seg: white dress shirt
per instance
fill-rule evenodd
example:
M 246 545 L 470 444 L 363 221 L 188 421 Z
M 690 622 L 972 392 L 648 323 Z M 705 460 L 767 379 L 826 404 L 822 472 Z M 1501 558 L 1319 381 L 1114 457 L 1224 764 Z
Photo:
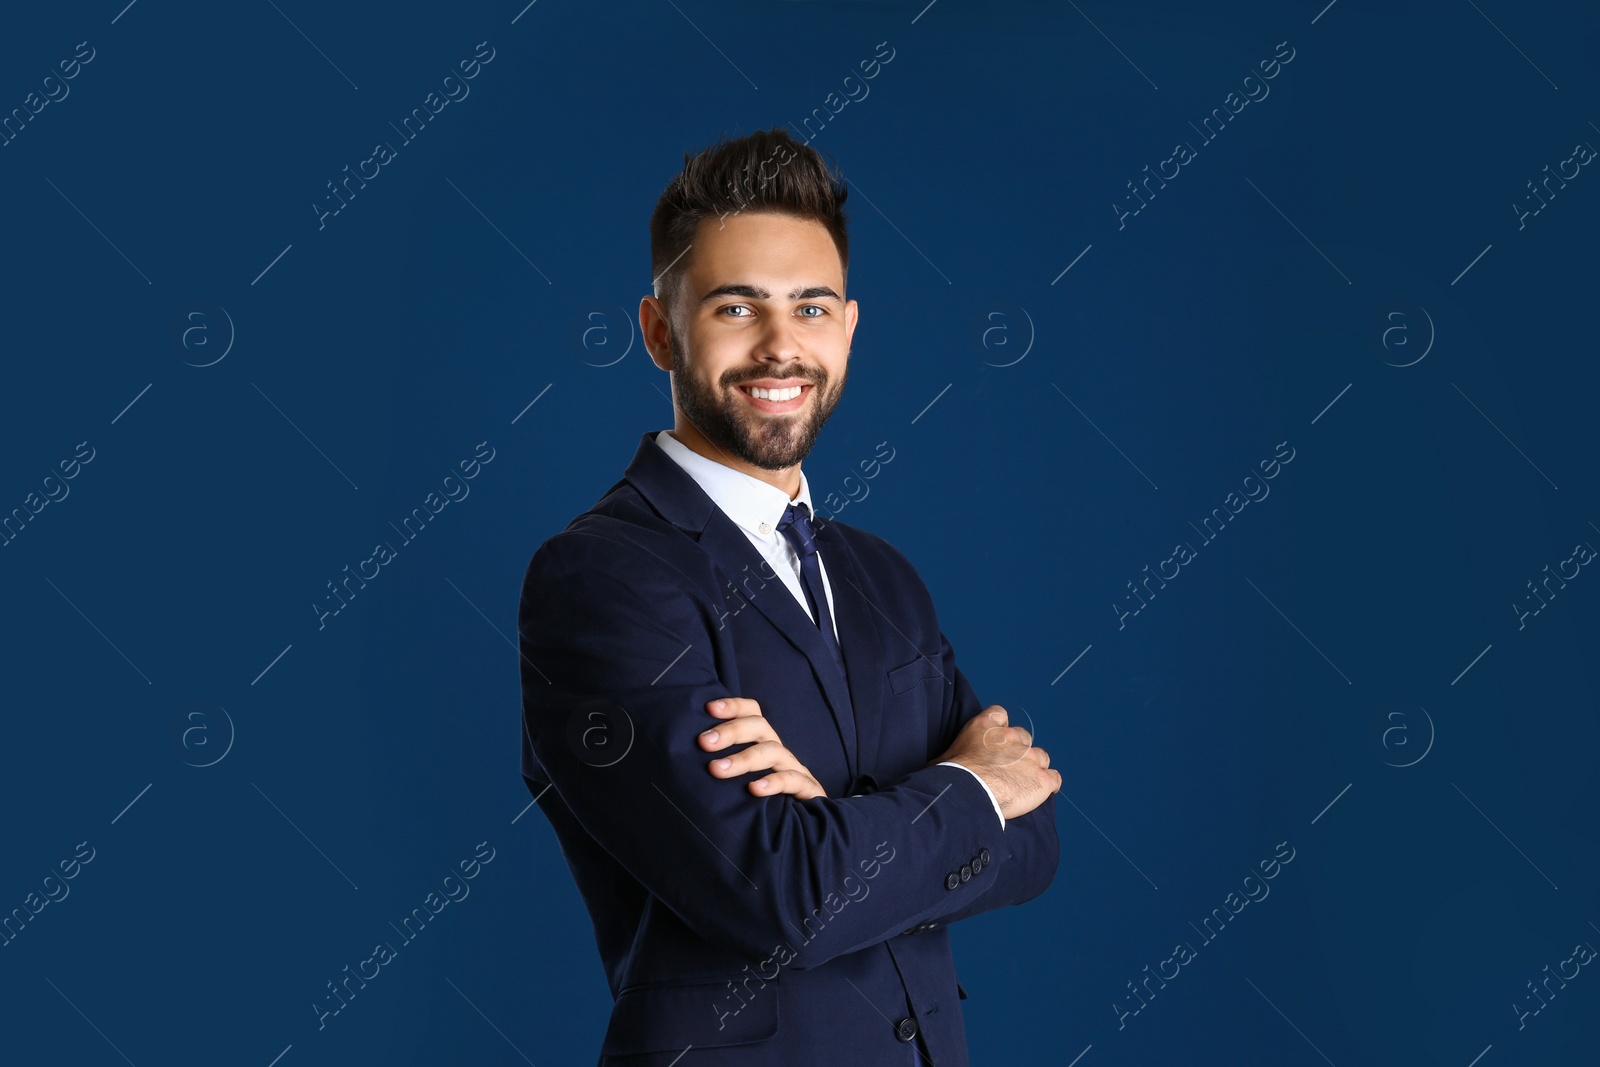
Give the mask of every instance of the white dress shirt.
M 653 438 L 663 451 L 690 475 L 715 504 L 739 527 L 787 587 L 810 619 L 816 622 L 802 585 L 800 557 L 777 527 L 790 503 L 802 504 L 814 515 L 808 483 L 802 469 L 798 494 L 791 500 L 781 489 L 720 462 L 704 457 L 677 440 L 668 430 L 662 430 Z M 816 554 L 837 642 L 838 636 L 834 599 L 821 550 Z M 987 794 L 1004 830 L 1005 818 L 991 788 L 976 772 L 954 761 L 941 761 L 940 765 L 957 766 L 972 773 Z

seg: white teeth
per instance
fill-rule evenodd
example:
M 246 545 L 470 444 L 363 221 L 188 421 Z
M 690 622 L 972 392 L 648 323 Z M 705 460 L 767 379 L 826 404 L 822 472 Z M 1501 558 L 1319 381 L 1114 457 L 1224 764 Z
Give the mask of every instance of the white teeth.
M 770 390 L 757 387 L 749 387 L 748 391 L 752 396 L 776 402 L 784 402 L 798 397 L 802 391 L 802 387 L 795 386 L 783 389 Z

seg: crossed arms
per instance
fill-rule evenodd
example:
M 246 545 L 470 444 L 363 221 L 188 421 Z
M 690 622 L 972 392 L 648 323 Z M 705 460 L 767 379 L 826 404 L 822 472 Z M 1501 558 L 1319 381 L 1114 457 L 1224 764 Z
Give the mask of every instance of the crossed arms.
M 528 567 L 519 614 L 524 724 L 534 755 L 580 826 L 645 888 L 705 940 L 759 956 L 823 909 L 824 901 L 883 841 L 909 859 L 879 866 L 872 894 L 831 917 L 828 937 L 806 947 L 792 965 L 800 970 L 884 940 L 920 923 L 952 921 L 1033 898 L 1049 885 L 1058 860 L 1053 791 L 1030 810 L 1010 816 L 1002 832 L 985 788 L 966 770 L 933 762 L 864 797 L 802 796 L 809 773 L 779 775 L 768 793 L 731 781 L 751 770 L 804 771 L 781 744 L 746 748 L 726 774 L 710 766 L 735 739 L 710 748 L 699 737 L 709 726 L 734 738 L 752 729 L 750 714 L 710 720 L 708 703 L 733 697 L 715 669 L 720 650 L 714 605 L 702 603 L 675 572 L 659 565 L 644 567 L 637 548 L 570 528 L 541 547 Z M 956 742 L 965 723 L 984 712 L 941 633 L 938 665 L 948 685 L 939 734 L 946 747 Z M 987 846 L 991 863 L 969 880 L 947 889 L 944 872 Z M 607 732 L 604 745 L 594 744 L 596 724 Z M 642 562 L 636 568 L 619 565 L 630 555 Z

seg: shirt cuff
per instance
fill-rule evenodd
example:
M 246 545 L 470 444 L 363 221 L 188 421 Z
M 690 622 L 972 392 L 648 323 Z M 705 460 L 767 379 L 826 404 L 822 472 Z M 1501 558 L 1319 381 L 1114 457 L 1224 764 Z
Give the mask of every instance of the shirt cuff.
M 999 804 L 992 790 L 979 774 L 964 765 L 953 761 L 941 761 L 938 765 L 956 766 L 973 774 L 988 796 L 995 811 L 1000 820 L 1002 830 L 1004 830 L 1006 821 Z

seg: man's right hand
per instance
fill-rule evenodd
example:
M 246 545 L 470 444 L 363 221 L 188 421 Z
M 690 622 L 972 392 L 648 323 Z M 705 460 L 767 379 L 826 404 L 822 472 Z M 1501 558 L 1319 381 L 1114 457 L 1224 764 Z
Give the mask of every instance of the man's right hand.
M 1031 746 L 1031 736 L 1025 728 L 1008 725 L 1008 715 L 1003 707 L 994 704 L 967 721 L 949 749 L 934 762 L 956 762 L 974 772 L 989 786 L 1007 820 L 1023 815 L 1042 804 L 1047 796 L 1060 790 L 1062 782 L 1060 773 L 1049 768 L 1049 755 L 1044 749 Z

